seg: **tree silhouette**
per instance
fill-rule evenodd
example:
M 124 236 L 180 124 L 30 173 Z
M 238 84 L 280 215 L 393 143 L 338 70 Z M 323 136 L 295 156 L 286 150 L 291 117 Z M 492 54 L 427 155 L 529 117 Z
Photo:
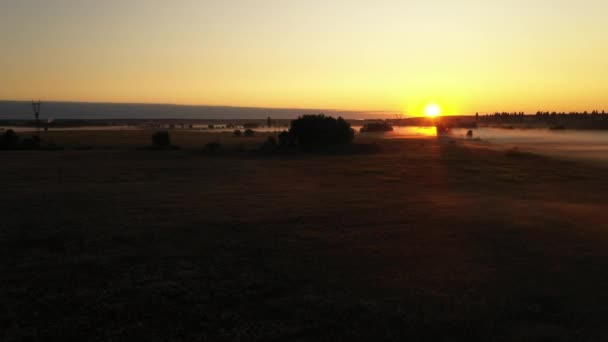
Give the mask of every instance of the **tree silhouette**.
M 304 115 L 291 122 L 291 127 L 289 132 L 292 136 L 297 145 L 305 149 L 318 149 L 333 145 L 347 144 L 352 142 L 354 136 L 354 132 L 349 123 L 340 117 L 338 119 L 322 114 L 317 115 Z

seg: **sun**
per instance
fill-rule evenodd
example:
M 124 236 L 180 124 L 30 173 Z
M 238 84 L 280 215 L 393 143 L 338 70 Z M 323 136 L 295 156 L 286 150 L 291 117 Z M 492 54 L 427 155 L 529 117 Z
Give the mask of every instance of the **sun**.
M 427 105 L 424 110 L 425 115 L 429 117 L 438 117 L 440 114 L 441 116 L 441 110 L 440 106 L 434 103 Z

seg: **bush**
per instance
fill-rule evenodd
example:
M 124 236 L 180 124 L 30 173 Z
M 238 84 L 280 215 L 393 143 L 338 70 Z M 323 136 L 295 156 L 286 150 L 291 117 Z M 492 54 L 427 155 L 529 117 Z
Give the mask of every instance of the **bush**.
M 290 148 L 296 146 L 294 137 L 291 133 L 287 131 L 282 131 L 278 136 L 278 143 L 280 148 Z
M 233 131 L 233 135 L 237 137 L 243 136 L 242 135 L 242 131 L 238 129 L 237 129 Z
M 0 150 L 20 150 L 39 149 L 41 145 L 41 141 L 39 137 L 35 135 L 28 138 L 21 139 L 12 129 L 9 129 L 0 136 Z
M 255 131 L 254 131 L 251 129 L 246 129 L 244 133 L 244 136 L 247 137 L 253 137 L 255 135 Z
M 374 123 L 369 123 L 364 125 L 360 130 L 362 133 L 371 132 L 388 132 L 393 131 L 393 126 L 386 122 L 376 122 Z
M 19 142 L 19 138 L 16 133 L 12 129 L 8 129 L 2 136 L 0 139 L 0 148 L 5 149 L 12 149 L 16 148 Z
M 354 137 L 354 131 L 346 121 L 340 117 L 336 119 L 332 117 L 321 114 L 317 115 L 304 115 L 291 122 L 291 127 L 289 132 L 292 136 L 298 146 L 308 150 L 325 148 L 329 146 L 347 144 L 351 143 Z
M 155 148 L 164 149 L 171 147 L 171 145 L 170 136 L 168 131 L 161 131 L 154 133 L 152 136 L 152 141 L 153 145 Z

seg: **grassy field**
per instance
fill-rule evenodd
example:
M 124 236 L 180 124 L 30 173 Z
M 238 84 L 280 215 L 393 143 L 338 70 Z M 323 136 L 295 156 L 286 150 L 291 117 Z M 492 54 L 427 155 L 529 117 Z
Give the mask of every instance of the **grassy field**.
M 56 131 L 42 132 L 42 139 L 47 143 L 54 143 L 66 148 L 73 149 L 89 148 L 98 149 L 131 149 L 145 147 L 151 145 L 151 137 L 157 130 L 146 130 L 131 129 L 127 130 L 110 130 L 88 131 Z M 265 140 L 267 136 L 277 134 L 262 132 L 257 132 L 254 137 L 236 137 L 230 132 L 212 131 L 202 132 L 191 130 L 171 130 L 171 138 L 173 144 L 185 149 L 202 149 L 206 143 L 213 142 L 219 142 L 233 149 L 241 147 L 248 149 L 258 147 Z
M 266 137 L 234 138 L 227 134 L 172 132 L 173 142 L 184 149 L 172 151 L 143 150 L 152 131 L 110 132 L 49 132 L 44 139 L 69 148 L 62 151 L 21 151 L 0 153 L 2 186 L 0 220 L 0 341 L 40 340 L 91 341 L 334 341 L 338 340 L 449 341 L 604 341 L 608 333 L 608 213 L 606 206 L 608 183 L 605 169 L 512 151 L 506 152 L 466 147 L 457 142 L 433 138 L 376 140 L 383 150 L 376 154 L 268 156 L 250 152 L 210 156 L 198 152 L 206 142 L 219 140 L 231 149 L 254 148 Z

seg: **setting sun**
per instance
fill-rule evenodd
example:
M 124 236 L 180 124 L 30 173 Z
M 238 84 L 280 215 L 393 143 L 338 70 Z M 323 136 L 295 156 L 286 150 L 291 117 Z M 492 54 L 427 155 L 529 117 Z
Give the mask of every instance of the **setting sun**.
M 441 113 L 441 109 L 439 105 L 435 104 L 429 104 L 425 107 L 424 111 L 425 115 L 431 117 L 436 117 L 440 115 Z

